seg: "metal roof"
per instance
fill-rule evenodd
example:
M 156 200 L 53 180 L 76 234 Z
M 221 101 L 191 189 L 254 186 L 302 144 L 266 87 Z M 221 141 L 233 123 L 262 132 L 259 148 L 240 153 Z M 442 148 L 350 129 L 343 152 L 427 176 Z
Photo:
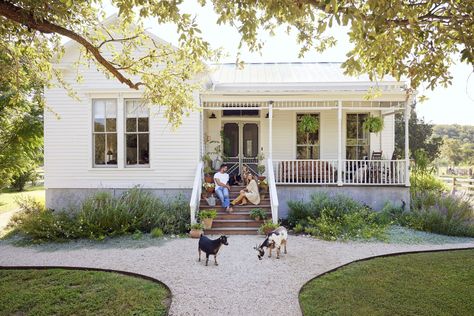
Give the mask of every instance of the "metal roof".
M 289 63 L 251 63 L 245 64 L 243 68 L 236 67 L 235 63 L 217 64 L 211 66 L 210 83 L 209 89 L 213 91 L 272 91 L 277 90 L 282 91 L 300 91 L 347 90 L 366 90 L 371 87 L 378 86 L 385 90 L 390 89 L 398 89 L 405 84 L 389 76 L 378 82 L 371 82 L 368 75 L 362 75 L 357 77 L 345 76 L 341 67 L 342 63 L 330 62 L 291 62 Z

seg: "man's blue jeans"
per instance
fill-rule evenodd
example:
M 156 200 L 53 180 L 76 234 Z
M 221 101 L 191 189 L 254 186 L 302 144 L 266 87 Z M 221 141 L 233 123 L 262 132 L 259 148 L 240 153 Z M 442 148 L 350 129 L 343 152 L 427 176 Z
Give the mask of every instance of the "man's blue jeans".
M 218 186 L 215 190 L 215 192 L 218 197 L 221 201 L 222 202 L 222 206 L 226 208 L 229 207 L 230 203 L 229 195 L 229 191 L 226 187 L 222 187 Z

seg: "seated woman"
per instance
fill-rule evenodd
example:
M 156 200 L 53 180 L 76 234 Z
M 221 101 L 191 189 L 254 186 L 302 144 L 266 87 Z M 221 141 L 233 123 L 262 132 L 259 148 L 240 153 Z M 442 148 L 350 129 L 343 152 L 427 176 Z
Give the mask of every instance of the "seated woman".
M 260 196 L 258 187 L 257 182 L 251 173 L 246 174 L 246 180 L 248 180 L 248 184 L 244 190 L 241 190 L 239 195 L 235 200 L 230 203 L 233 205 L 245 205 L 249 202 L 257 206 L 260 202 Z

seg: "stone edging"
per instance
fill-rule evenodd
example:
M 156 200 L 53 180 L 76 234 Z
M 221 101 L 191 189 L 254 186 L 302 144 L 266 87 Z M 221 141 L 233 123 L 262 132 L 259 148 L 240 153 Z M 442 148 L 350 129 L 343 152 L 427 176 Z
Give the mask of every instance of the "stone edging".
M 145 275 L 137 273 L 127 271 L 110 269 L 102 268 L 84 267 L 66 266 L 0 266 L 0 270 L 43 270 L 58 269 L 71 270 L 88 271 L 105 272 L 121 274 L 127 276 L 138 278 L 150 281 L 162 285 L 169 291 L 170 295 L 169 300 L 170 298 L 170 303 L 167 310 L 166 315 L 169 315 L 169 311 L 172 304 L 173 298 L 173 294 L 171 290 L 168 285 L 161 281 L 152 277 Z
M 439 249 L 423 250 L 407 251 L 391 253 L 379 255 L 372 256 L 354 260 L 319 274 L 315 276 L 306 282 L 303 285 L 298 292 L 298 301 L 301 313 L 304 316 L 304 313 L 301 305 L 300 296 L 302 289 L 310 282 L 316 279 L 352 264 L 355 263 L 366 261 L 378 258 L 390 257 L 403 255 L 423 253 L 447 252 L 451 251 L 470 250 L 474 250 L 474 247 L 467 247 L 465 248 L 457 248 Z

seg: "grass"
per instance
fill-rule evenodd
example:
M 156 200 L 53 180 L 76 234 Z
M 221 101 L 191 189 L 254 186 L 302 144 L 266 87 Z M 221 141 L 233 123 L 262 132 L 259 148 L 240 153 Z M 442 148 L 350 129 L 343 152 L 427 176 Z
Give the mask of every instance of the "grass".
M 29 270 L 0 270 L 0 315 L 166 315 L 170 302 L 170 291 L 163 285 L 142 279 L 109 272 L 86 271 L 58 269 L 38 270 L 33 269 Z
M 474 249 L 457 251 L 401 255 L 393 257 L 379 258 L 351 264 L 338 270 L 311 281 L 304 286 L 300 294 L 300 303 L 305 315 L 474 315 Z
M 34 187 L 28 187 L 25 191 L 21 192 L 12 191 L 7 189 L 0 191 L 0 214 L 6 212 L 14 210 L 19 207 L 16 201 L 18 198 L 27 197 L 31 197 L 44 202 L 45 198 L 45 191 L 43 186 L 36 186 Z

